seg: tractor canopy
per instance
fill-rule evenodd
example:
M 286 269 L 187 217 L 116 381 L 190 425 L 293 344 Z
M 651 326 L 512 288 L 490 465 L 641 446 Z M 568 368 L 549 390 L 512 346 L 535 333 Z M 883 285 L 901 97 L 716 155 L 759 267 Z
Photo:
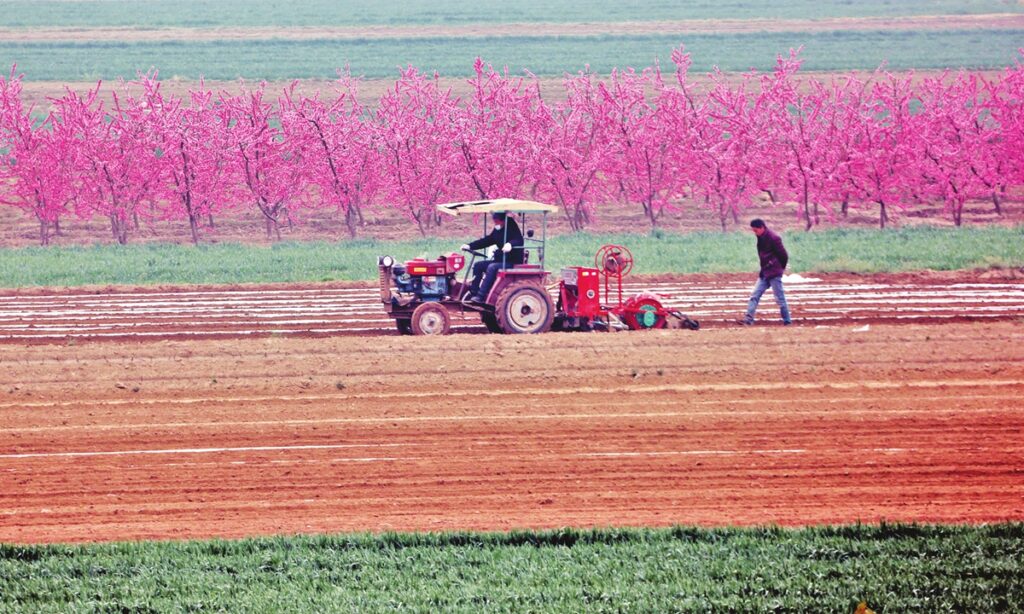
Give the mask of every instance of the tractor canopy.
M 438 204 L 437 209 L 442 212 L 455 216 L 466 214 L 471 214 L 502 212 L 526 214 L 531 213 L 551 213 L 559 211 L 557 206 L 533 201 L 503 198 L 499 199 Z

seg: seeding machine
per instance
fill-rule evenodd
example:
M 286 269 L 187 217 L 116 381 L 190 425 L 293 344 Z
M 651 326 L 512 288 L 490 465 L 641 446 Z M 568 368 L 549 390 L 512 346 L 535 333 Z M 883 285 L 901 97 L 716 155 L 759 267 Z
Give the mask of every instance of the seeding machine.
M 453 215 L 483 214 L 486 219 L 495 211 L 518 215 L 524 233 L 523 262 L 501 269 L 494 284 L 483 301 L 469 301 L 470 274 L 476 261 L 487 256 L 481 252 L 467 249 L 467 254 L 451 253 L 433 260 L 417 259 L 398 264 L 391 255 L 378 258 L 381 303 L 402 334 L 445 334 L 450 332 L 453 316 L 466 317 L 476 313 L 489 331 L 507 333 L 538 333 L 550 330 L 638 330 L 668 328 L 699 329 L 699 323 L 663 305 L 663 296 L 647 291 L 625 297 L 623 280 L 633 268 L 633 255 L 622 245 L 606 245 L 598 250 L 593 267 L 563 267 L 557 285 L 548 286 L 549 273 L 544 267 L 547 214 L 557 211 L 556 206 L 529 201 L 501 199 L 438 205 L 439 211 Z M 540 238 L 527 224 L 538 216 L 540 220 Z

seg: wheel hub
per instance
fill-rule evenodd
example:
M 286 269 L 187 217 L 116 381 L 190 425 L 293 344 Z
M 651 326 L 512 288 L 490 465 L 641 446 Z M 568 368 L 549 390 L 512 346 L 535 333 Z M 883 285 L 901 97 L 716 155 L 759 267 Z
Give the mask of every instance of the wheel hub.
M 444 319 L 439 313 L 429 312 L 420 317 L 420 327 L 424 334 L 438 334 L 444 329 Z
M 512 324 L 521 329 L 528 329 L 535 325 L 544 315 L 541 304 L 541 300 L 537 297 L 529 294 L 522 294 L 513 298 L 508 307 L 509 313 L 509 318 Z

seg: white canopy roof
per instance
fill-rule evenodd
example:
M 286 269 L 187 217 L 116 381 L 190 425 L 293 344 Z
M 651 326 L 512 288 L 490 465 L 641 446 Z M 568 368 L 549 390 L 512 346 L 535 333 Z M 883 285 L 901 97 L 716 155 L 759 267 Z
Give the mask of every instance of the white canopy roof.
M 512 199 L 495 199 L 488 200 L 438 204 L 436 209 L 454 216 L 465 214 L 470 214 L 500 212 L 529 213 L 550 213 L 557 212 L 558 208 L 554 205 L 546 204 L 533 201 Z

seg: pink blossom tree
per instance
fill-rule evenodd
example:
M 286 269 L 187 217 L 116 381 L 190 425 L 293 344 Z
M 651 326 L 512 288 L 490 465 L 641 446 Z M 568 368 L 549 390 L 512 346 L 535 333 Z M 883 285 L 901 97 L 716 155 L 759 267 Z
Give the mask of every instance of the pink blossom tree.
M 539 154 L 534 160 L 531 172 L 539 180 L 538 193 L 561 205 L 571 229 L 578 232 L 592 221 L 596 204 L 610 197 L 610 190 L 599 174 L 611 149 L 608 131 L 601 121 L 601 97 L 595 76 L 589 69 L 565 78 L 566 99 L 551 106 L 543 105 L 541 118 L 531 125 L 534 140 Z
M 120 244 L 127 243 L 129 231 L 140 227 L 140 218 L 150 214 L 140 206 L 146 203 L 155 204 L 156 187 L 164 178 L 161 172 L 159 139 L 152 123 L 151 104 L 147 93 L 140 98 L 128 93 L 126 84 L 121 84 L 122 94 L 112 94 L 112 107 L 109 112 L 99 97 L 100 83 L 83 97 L 69 90 L 63 97 L 55 101 L 55 130 L 62 141 L 75 143 L 74 151 L 67 151 L 74 184 L 76 212 L 83 218 L 98 214 L 109 218 L 113 237 Z
M 189 225 L 192 242 L 198 245 L 201 228 L 213 225 L 213 215 L 223 210 L 234 196 L 230 164 L 235 152 L 229 140 L 231 117 L 225 104 L 219 104 L 202 80 L 196 88 L 189 91 L 188 103 L 175 97 L 164 97 L 160 91 L 160 84 L 154 79 L 144 76 L 139 82 L 150 102 L 162 154 L 160 161 L 166 179 L 160 186 L 160 204 L 163 219 L 172 220 L 186 219 Z
M 351 238 L 356 236 L 358 224 L 362 222 L 362 207 L 372 200 L 380 185 L 381 158 L 377 140 L 377 133 L 368 119 L 368 112 L 357 100 L 357 82 L 348 73 L 341 73 L 335 85 L 335 96 L 329 101 L 321 100 L 319 93 L 311 97 L 301 97 L 296 95 L 294 82 L 284 93 L 279 102 L 282 128 L 287 138 L 301 154 L 306 163 L 310 181 L 317 188 L 324 203 L 332 206 L 342 215 Z
M 981 179 L 987 150 L 991 147 L 988 137 L 989 130 L 980 94 L 980 82 L 976 76 L 960 72 L 950 80 L 947 75 L 924 79 L 918 89 L 922 104 L 921 111 L 914 117 L 917 133 L 921 138 L 924 156 L 921 167 L 923 176 L 927 183 L 926 193 L 943 201 L 956 226 L 962 225 L 964 205 L 968 199 L 986 191 L 986 186 Z
M 765 154 L 770 150 L 765 137 L 767 116 L 763 114 L 756 95 L 747 91 L 756 76 L 753 72 L 745 74 L 736 86 L 731 85 L 726 75 L 716 70 L 711 76 L 713 85 L 694 116 L 701 121 L 693 126 L 693 160 L 695 168 L 694 191 L 696 195 L 702 195 L 706 203 L 716 210 L 723 233 L 727 229 L 730 218 L 737 223 L 739 213 L 751 203 L 755 194 L 766 190 L 770 193 L 776 173 L 774 167 L 777 157 Z
M 832 79 L 828 84 L 815 79 L 805 80 L 799 78 L 799 50 L 791 51 L 788 58 L 779 56 L 774 74 L 762 78 L 761 96 L 765 102 L 763 107 L 769 116 L 767 140 L 774 148 L 775 163 L 772 167 L 777 169 L 782 179 L 781 188 L 782 197 L 797 202 L 799 216 L 804 220 L 807 231 L 820 222 L 820 209 L 824 207 L 829 217 L 834 217 L 833 202 L 848 204 L 851 188 L 848 184 L 850 137 L 853 120 L 860 112 L 862 85 L 852 75 L 843 80 Z
M 427 79 L 414 68 L 410 67 L 402 71 L 393 88 L 381 97 L 375 117 L 378 139 L 383 153 L 382 166 L 386 178 L 384 190 L 387 200 L 403 214 L 416 223 L 421 234 L 425 236 L 429 227 L 439 223 L 435 209 L 436 204 L 458 198 L 453 181 L 459 170 L 456 126 L 459 112 L 459 102 L 450 91 L 439 88 L 437 73 L 433 79 Z
M 222 102 L 230 115 L 230 128 L 228 139 L 235 153 L 230 159 L 230 170 L 244 187 L 247 197 L 265 219 L 267 239 L 281 239 L 280 228 L 282 221 L 288 220 L 309 197 L 306 187 L 308 172 L 300 144 L 290 141 L 279 127 L 280 119 L 274 106 L 265 100 L 266 82 L 261 82 L 255 89 L 245 87 L 237 96 L 223 98 Z
M 989 136 L 990 147 L 985 151 L 990 155 L 984 159 L 988 164 L 982 164 L 981 179 L 992 191 L 992 197 L 997 210 L 1000 211 L 1000 203 L 1010 183 L 1024 183 L 1024 65 L 1019 58 L 1014 66 L 1006 68 L 999 78 L 986 84 L 987 94 L 986 106 L 995 125 Z M 1024 47 L 1019 52 L 1024 59 Z
M 914 123 L 911 116 L 911 104 L 914 99 L 913 74 L 898 76 L 888 73 L 883 76 L 877 75 L 869 98 L 864 105 L 855 132 L 855 139 L 850 157 L 851 182 L 855 187 L 861 200 L 867 203 L 876 203 L 879 207 L 879 226 L 884 228 L 889 219 L 889 207 L 905 209 L 907 200 L 920 181 L 917 166 L 921 149 L 919 140 L 914 133 Z
M 616 179 L 620 193 L 627 202 L 639 203 L 649 224 L 655 228 L 661 215 L 667 210 L 674 209 L 681 187 L 686 184 L 689 131 L 686 126 L 687 108 L 672 104 L 674 98 L 668 91 L 658 65 L 639 74 L 631 69 L 613 71 L 606 83 L 600 84 L 602 122 L 608 127 L 610 148 L 605 167 L 606 177 Z M 685 88 L 685 71 L 690 61 L 688 57 L 676 68 L 683 72 L 681 79 Z M 655 99 L 649 99 L 647 89 L 655 90 Z
M 66 151 L 71 143 L 58 137 L 52 129 L 52 115 L 38 121 L 33 118 L 33 107 L 24 108 L 21 98 L 21 85 L 22 75 L 18 75 L 14 65 L 8 78 L 0 77 L 0 184 L 6 184 L 10 192 L 0 191 L 0 203 L 19 207 L 33 215 L 39 223 L 40 245 L 49 245 L 52 232 L 60 232 L 59 224 L 61 216 L 67 213 L 73 194 L 66 162 Z
M 536 135 L 534 126 L 543 120 L 540 86 L 535 77 L 528 84 L 521 78 L 510 78 L 507 69 L 501 75 L 478 57 L 474 64 L 474 78 L 468 80 L 472 90 L 457 118 L 457 143 L 462 163 L 461 174 L 481 199 L 501 197 L 517 198 L 535 189 L 536 180 L 529 173 L 538 152 L 532 137 Z

